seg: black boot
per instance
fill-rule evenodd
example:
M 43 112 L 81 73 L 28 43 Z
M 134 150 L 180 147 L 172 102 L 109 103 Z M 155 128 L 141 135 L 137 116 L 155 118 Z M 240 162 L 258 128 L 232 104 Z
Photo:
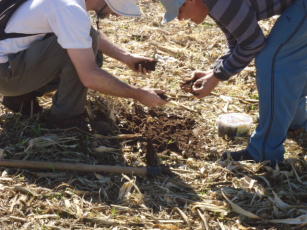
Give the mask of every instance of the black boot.
M 20 113 L 24 116 L 30 116 L 34 114 L 40 113 L 42 111 L 42 107 L 39 105 L 36 95 L 37 97 L 36 92 L 32 92 L 30 93 L 18 96 L 4 96 L 3 99 L 2 104 L 7 108 L 12 111 L 16 113 Z
M 234 161 L 239 161 L 254 160 L 253 158 L 245 148 L 244 150 L 229 152 L 224 152 L 222 156 L 221 160 L 226 160 L 230 158 L 231 159 Z
M 48 128 L 55 129 L 67 129 L 76 128 L 82 131 L 86 132 L 90 132 L 89 125 L 88 121 L 87 123 L 87 118 L 85 114 L 82 114 L 67 118 L 63 118 L 49 114 L 44 116 L 46 117 L 44 118 L 43 118 Z

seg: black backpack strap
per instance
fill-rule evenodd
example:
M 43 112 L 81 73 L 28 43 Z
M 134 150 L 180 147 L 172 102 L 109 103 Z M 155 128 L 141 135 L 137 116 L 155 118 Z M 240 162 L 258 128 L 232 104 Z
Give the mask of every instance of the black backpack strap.
M 36 34 L 30 34 L 14 33 L 3 33 L 5 34 L 0 34 L 0 40 L 3 40 L 11 38 L 28 37 L 26 36 L 38 35 Z
M 3 39 L 22 37 L 35 35 L 36 34 L 31 34 L 13 33 L 5 33 L 5 29 L 7 24 L 9 20 L 13 14 L 18 8 L 20 6 L 27 0 L 0 0 L 0 40 L 5 40 Z

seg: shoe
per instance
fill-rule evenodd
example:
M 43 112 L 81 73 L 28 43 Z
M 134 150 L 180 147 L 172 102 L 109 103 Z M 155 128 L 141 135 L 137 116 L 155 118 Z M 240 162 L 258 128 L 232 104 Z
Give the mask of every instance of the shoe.
M 101 120 L 97 120 L 95 121 L 91 121 L 91 127 L 93 131 L 94 132 L 98 134 L 105 135 L 109 135 L 115 133 L 117 130 L 115 126 L 111 124 L 113 123 L 110 120 L 109 122 Z
M 99 50 L 96 56 L 96 63 L 99 68 L 101 68 L 103 65 L 103 58 L 104 60 L 103 53 L 100 51 Z
M 44 119 L 47 126 L 47 128 L 54 129 L 67 129 L 76 128 L 82 131 L 86 132 L 90 132 L 89 125 L 89 124 L 86 120 L 86 115 L 84 114 L 82 114 L 67 118 L 61 118 L 48 114 Z
M 35 92 L 30 93 L 18 96 L 4 96 L 2 102 L 3 105 L 7 108 L 15 113 L 20 113 L 24 116 L 31 116 L 31 115 L 40 113 L 43 109 L 42 108 L 39 104 Z
M 222 161 L 223 159 L 223 161 L 228 159 L 232 159 L 234 161 L 239 161 L 254 160 L 253 158 L 246 149 L 243 150 L 231 152 L 224 152 L 221 158 Z

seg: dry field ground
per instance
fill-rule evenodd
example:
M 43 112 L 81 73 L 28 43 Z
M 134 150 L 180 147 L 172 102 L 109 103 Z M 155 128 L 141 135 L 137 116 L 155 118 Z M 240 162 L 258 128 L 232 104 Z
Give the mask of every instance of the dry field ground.
M 173 22 L 167 25 L 161 25 L 162 9 L 158 1 L 142 0 L 141 5 L 146 16 L 140 19 L 122 18 L 112 18 L 101 21 L 101 27 L 112 41 L 132 52 L 153 57 L 158 57 L 159 61 L 156 71 L 147 76 L 134 73 L 118 62 L 106 57 L 104 68 L 123 80 L 133 85 L 163 88 L 174 102 L 162 108 L 150 109 L 143 107 L 134 101 L 108 97 L 91 92 L 87 109 L 91 119 L 104 118 L 107 122 L 108 135 L 129 134 L 142 134 L 139 138 L 110 139 L 78 132 L 74 130 L 50 130 L 45 128 L 38 118 L 24 119 L 7 111 L 1 106 L 0 154 L 2 159 L 53 161 L 77 163 L 140 166 L 162 164 L 170 166 L 174 173 L 153 178 L 116 174 L 67 172 L 55 170 L 29 170 L 0 168 L 0 229 L 163 229 L 167 230 L 190 229 L 307 229 L 307 165 L 306 161 L 307 135 L 302 133 L 292 133 L 286 141 L 286 164 L 273 169 L 264 164 L 240 163 L 219 160 L 221 153 L 226 149 L 231 150 L 242 149 L 248 143 L 248 138 L 238 138 L 234 140 L 225 140 L 217 136 L 216 119 L 220 114 L 228 112 L 246 112 L 254 118 L 254 129 L 257 123 L 258 97 L 255 85 L 255 70 L 253 65 L 231 80 L 222 84 L 207 98 L 199 100 L 181 91 L 179 83 L 196 69 L 205 70 L 211 67 L 217 57 L 227 50 L 224 37 L 211 19 L 198 26 L 188 22 Z M 46 107 L 50 106 L 51 101 L 49 96 L 44 96 L 40 102 Z M 262 26 L 267 33 L 274 20 L 262 22 Z M 101 146 L 112 148 L 107 150 Z M 155 155 L 159 158 L 149 158 Z

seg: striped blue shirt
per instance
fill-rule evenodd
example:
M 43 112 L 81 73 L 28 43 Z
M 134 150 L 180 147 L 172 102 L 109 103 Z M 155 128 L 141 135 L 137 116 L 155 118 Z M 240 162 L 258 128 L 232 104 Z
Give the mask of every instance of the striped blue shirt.
M 265 37 L 258 23 L 259 20 L 266 19 L 276 15 L 280 15 L 286 8 L 292 4 L 295 0 L 203 0 L 209 9 L 209 15 L 213 19 L 226 35 L 228 41 L 229 51 L 223 56 L 218 59 L 215 65 L 214 70 L 215 76 L 222 80 L 226 80 L 243 70 L 264 47 L 265 45 Z

